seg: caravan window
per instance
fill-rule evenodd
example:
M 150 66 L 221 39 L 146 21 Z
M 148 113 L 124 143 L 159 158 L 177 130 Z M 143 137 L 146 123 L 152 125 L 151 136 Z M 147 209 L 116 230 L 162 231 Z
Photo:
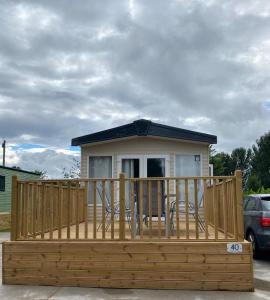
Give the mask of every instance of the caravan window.
M 0 191 L 4 192 L 5 190 L 5 176 L 0 175 Z
M 93 156 L 89 158 L 89 178 L 111 178 L 112 176 L 112 157 L 110 156 Z
M 199 155 L 176 155 L 176 166 L 175 175 L 178 176 L 185 176 L 183 177 L 192 176 L 200 176 L 201 174 L 201 156 Z
M 201 176 L 201 156 L 199 155 L 176 155 L 175 170 L 175 175 L 178 177 Z M 188 196 L 189 202 L 194 202 L 194 181 L 189 179 L 188 184 Z M 181 199 L 185 199 L 185 187 L 184 180 L 180 180 L 179 185 L 180 197 Z M 202 184 L 200 180 L 198 182 L 198 195 L 199 203 L 201 202 L 202 196 Z
M 110 156 L 92 156 L 90 157 L 89 158 L 89 178 L 100 178 L 98 179 L 107 178 L 112 178 L 112 157 Z M 97 189 L 96 193 L 97 199 L 97 204 L 100 205 L 101 203 L 101 192 L 102 190 L 101 185 L 101 181 L 97 181 Z M 93 194 L 93 187 L 90 183 L 88 188 L 89 190 L 89 204 L 92 204 L 92 199 L 91 195 Z M 107 180 L 106 183 L 106 194 L 107 200 L 110 200 L 110 194 L 109 192 L 110 188 L 110 184 Z

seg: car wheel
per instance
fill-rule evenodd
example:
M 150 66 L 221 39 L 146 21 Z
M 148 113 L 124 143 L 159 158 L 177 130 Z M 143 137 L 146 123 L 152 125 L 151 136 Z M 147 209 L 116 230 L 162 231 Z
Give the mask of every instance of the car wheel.
M 253 256 L 254 258 L 258 258 L 259 256 L 259 250 L 255 235 L 254 235 L 252 231 L 250 231 L 247 235 L 247 240 L 252 244 Z

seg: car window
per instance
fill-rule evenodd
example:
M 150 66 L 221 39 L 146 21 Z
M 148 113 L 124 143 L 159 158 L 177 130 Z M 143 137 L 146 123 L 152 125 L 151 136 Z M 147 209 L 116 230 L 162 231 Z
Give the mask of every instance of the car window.
M 270 196 L 266 196 L 268 197 L 263 197 L 261 198 L 262 206 L 264 211 L 270 211 Z
M 250 198 L 247 203 L 245 209 L 245 210 L 250 211 L 258 210 L 257 209 L 257 200 L 254 198 Z

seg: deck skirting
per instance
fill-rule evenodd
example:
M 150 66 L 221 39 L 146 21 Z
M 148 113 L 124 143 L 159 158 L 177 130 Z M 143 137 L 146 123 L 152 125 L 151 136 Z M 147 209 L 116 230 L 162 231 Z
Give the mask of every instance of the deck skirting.
M 212 290 L 254 291 L 251 247 L 246 241 L 242 243 L 242 253 L 227 253 L 227 242 L 183 242 L 179 241 L 173 242 L 158 241 L 154 242 L 144 241 L 56 241 L 8 241 L 3 243 L 3 284 L 41 285 L 94 287 L 111 288 L 134 288 L 167 289 Z

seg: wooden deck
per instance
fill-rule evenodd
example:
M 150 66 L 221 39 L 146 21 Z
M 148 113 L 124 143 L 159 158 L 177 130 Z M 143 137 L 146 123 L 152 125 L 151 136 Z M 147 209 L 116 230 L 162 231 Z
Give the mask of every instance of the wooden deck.
M 162 224 L 162 228 L 159 235 L 158 222 L 153 220 L 152 225 L 152 229 L 151 234 L 148 227 L 145 224 L 143 230 L 143 235 L 137 234 L 133 239 L 131 233 L 131 229 L 126 221 L 125 236 L 127 240 L 133 240 L 131 239 L 139 240 L 143 239 L 147 240 L 151 239 L 168 239 L 166 235 L 166 231 L 165 224 Z M 79 223 L 78 230 L 76 225 L 70 226 L 70 237 L 68 238 L 67 227 L 61 228 L 61 239 L 79 239 L 85 240 L 85 232 L 87 226 L 88 239 L 92 240 L 94 236 L 94 230 L 93 223 L 89 222 L 86 226 L 85 222 Z M 186 222 L 180 222 L 180 235 L 178 239 L 175 229 L 172 229 L 169 234 L 169 239 L 174 240 L 176 239 L 185 240 L 195 240 L 199 239 L 204 240 L 206 239 L 206 231 L 200 230 L 198 232 L 199 235 L 197 239 L 196 234 L 196 227 L 194 221 L 189 221 L 189 229 L 187 237 Z M 35 239 L 42 239 L 48 240 L 55 239 L 59 239 L 59 230 L 57 229 L 51 233 L 49 232 L 45 233 L 43 238 L 39 235 L 36 236 Z M 106 232 L 105 230 L 105 237 L 102 237 L 102 225 L 96 233 L 96 239 L 100 240 L 104 239 L 109 240 L 111 239 L 111 228 L 110 226 Z M 215 231 L 214 226 L 208 225 L 208 232 L 207 239 L 211 240 L 215 240 Z M 114 225 L 114 239 L 119 239 L 119 222 L 116 221 Z M 218 240 L 225 240 L 224 232 L 218 229 Z M 234 236 L 231 236 L 232 241 Z M 98 221 L 97 226 L 100 225 Z
M 4 242 L 3 247 L 3 284 L 45 285 L 113 288 L 137 288 L 170 289 L 218 290 L 253 291 L 253 281 L 251 247 L 249 243 L 245 242 L 241 243 L 243 248 L 242 253 L 233 254 L 227 252 L 227 242 L 165 241 L 84 241 L 46 241 L 37 240 L 29 241 Z
M 119 178 L 39 181 L 19 181 L 13 177 L 11 242 L 3 242 L 3 284 L 14 284 L 72 286 L 114 288 L 144 288 L 249 291 L 253 291 L 252 249 L 250 243 L 244 241 L 241 181 L 241 175 L 238 171 L 235 176 L 223 177 L 125 178 L 124 174 L 120 174 Z M 145 224 L 145 216 L 151 216 L 149 224 Z

